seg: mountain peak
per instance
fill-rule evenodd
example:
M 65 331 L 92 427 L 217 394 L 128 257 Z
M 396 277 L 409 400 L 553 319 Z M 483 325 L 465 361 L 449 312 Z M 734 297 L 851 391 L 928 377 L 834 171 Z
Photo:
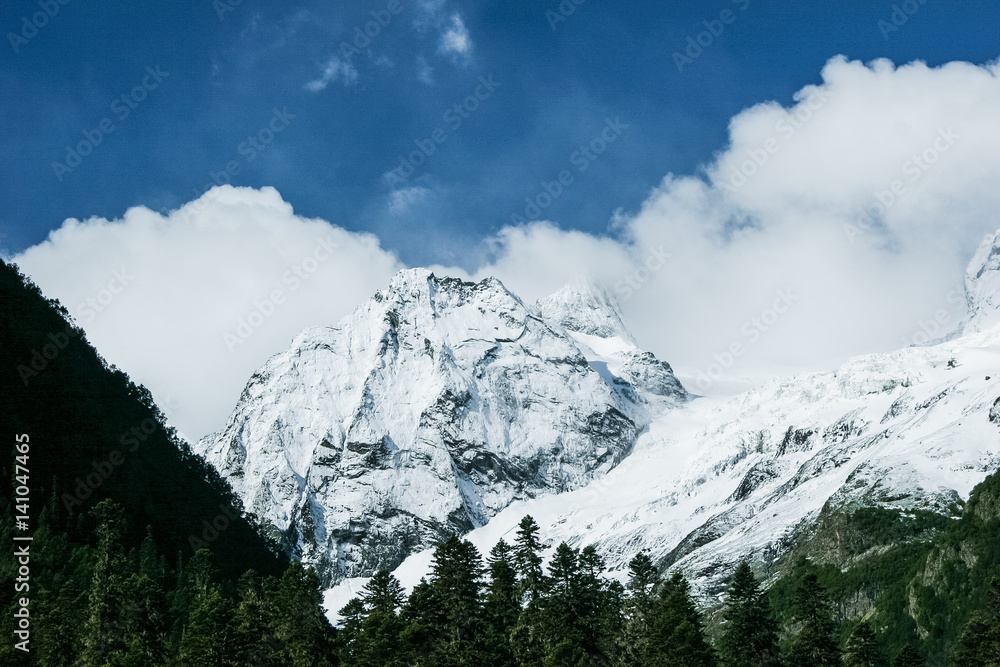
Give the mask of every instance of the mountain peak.
M 1000 323 L 1000 230 L 985 237 L 968 265 L 965 278 L 965 287 L 968 313 L 964 328 L 965 333 L 972 333 L 992 328 Z
M 618 340 L 629 336 L 611 298 L 597 289 L 577 287 L 548 299 L 546 308 L 559 314 L 557 322 L 544 321 L 493 277 L 476 283 L 435 275 L 425 268 L 397 272 L 388 286 L 335 325 L 308 330 L 252 376 L 225 428 L 198 443 L 197 450 L 216 466 L 245 503 L 303 561 L 314 565 L 326 583 L 394 567 L 412 552 L 481 525 L 514 501 L 579 487 L 614 467 L 625 457 L 650 418 L 650 404 L 668 408 L 686 397 L 668 365 Z M 597 356 L 578 339 L 589 337 L 570 329 L 598 332 L 588 344 L 629 349 L 619 355 Z
M 568 331 L 606 338 L 618 337 L 627 343 L 634 345 L 635 341 L 625 324 L 617 301 L 604 287 L 587 279 L 576 279 L 555 293 L 538 302 L 537 307 L 544 319 L 558 324 Z

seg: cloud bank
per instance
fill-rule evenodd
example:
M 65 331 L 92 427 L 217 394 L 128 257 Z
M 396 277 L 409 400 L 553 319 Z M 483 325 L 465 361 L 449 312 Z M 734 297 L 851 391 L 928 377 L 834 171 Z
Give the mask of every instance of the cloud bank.
M 749 108 L 730 120 L 730 144 L 695 176 L 668 175 L 633 215 L 619 215 L 612 225 L 613 242 L 555 230 L 548 222 L 500 233 L 496 261 L 482 271 L 496 273 L 527 296 L 541 296 L 577 273 L 587 273 L 614 288 L 639 339 L 677 367 L 689 381 L 720 366 L 730 380 L 765 369 L 816 367 L 856 353 L 896 348 L 925 338 L 931 321 L 944 310 L 948 318 L 937 329 L 956 325 L 963 315 L 961 284 L 964 267 L 982 236 L 1000 227 L 1000 190 L 994 185 L 1000 170 L 1000 84 L 998 67 L 953 63 L 932 69 L 919 62 L 896 68 L 886 60 L 865 64 L 834 58 L 823 68 L 821 84 L 802 88 L 789 108 L 772 101 Z M 780 293 L 793 296 L 782 312 L 772 312 Z M 694 390 L 717 388 L 717 382 L 701 382 Z M 743 348 L 738 356 L 729 352 L 735 343 Z
M 770 101 L 745 110 L 730 121 L 730 144 L 694 175 L 667 175 L 636 212 L 618 214 L 601 238 L 544 221 L 504 229 L 487 242 L 490 260 L 472 276 L 455 267 L 433 267 L 440 273 L 468 277 L 496 275 L 527 301 L 542 297 L 582 274 L 604 283 L 619 299 L 639 342 L 673 364 L 694 392 L 713 393 L 762 374 L 828 366 L 849 355 L 896 348 L 958 324 L 964 314 L 960 283 L 966 263 L 983 235 L 1000 227 L 1000 124 L 999 66 L 952 63 L 933 69 L 919 62 L 897 67 L 884 60 L 866 64 L 835 57 L 823 69 L 821 83 L 803 88 L 788 107 Z M 350 233 L 327 222 L 298 217 L 276 191 L 223 186 L 165 217 L 141 207 L 129 210 L 121 220 L 69 220 L 46 241 L 14 258 L 45 292 L 65 303 L 103 354 L 146 385 L 185 434 L 194 438 L 221 427 L 251 372 L 306 326 L 332 323 L 385 284 L 401 264 L 370 235 Z M 424 193 L 413 191 L 392 204 L 402 208 Z
M 191 440 L 222 427 L 250 375 L 271 355 L 284 348 L 305 327 L 334 323 L 386 282 L 402 265 L 370 235 L 350 233 L 323 220 L 300 218 L 273 188 L 254 189 L 220 186 L 165 217 L 142 206 L 128 210 L 121 220 L 68 220 L 45 241 L 13 259 L 48 296 L 59 298 L 87 333 L 89 339 L 107 359 L 147 386 L 173 423 Z

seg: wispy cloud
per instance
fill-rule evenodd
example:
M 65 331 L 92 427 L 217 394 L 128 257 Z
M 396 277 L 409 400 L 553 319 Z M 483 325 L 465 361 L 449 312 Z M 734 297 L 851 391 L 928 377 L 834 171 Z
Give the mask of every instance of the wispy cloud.
M 454 13 L 450 19 L 448 26 L 441 36 L 438 51 L 443 54 L 458 56 L 468 56 L 472 48 L 472 42 L 467 29 L 460 15 Z
M 389 196 L 389 212 L 394 215 L 399 215 L 405 213 L 413 206 L 426 200 L 430 190 L 424 187 L 417 186 L 393 191 Z
M 358 73 L 354 66 L 350 63 L 342 60 L 333 55 L 322 67 L 322 72 L 318 78 L 307 82 L 304 86 L 306 90 L 313 92 L 319 92 L 325 89 L 331 82 L 341 80 L 345 86 L 354 83 L 358 77 Z
M 429 65 L 424 57 L 421 55 L 418 56 L 416 61 L 417 69 L 417 76 L 418 80 L 427 85 L 434 85 L 433 68 Z

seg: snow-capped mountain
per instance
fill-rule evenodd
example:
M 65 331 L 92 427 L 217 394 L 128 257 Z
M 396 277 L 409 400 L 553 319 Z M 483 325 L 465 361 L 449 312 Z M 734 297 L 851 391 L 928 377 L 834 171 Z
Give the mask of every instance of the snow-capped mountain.
M 773 572 L 796 544 L 808 539 L 822 513 L 849 512 L 858 507 L 875 505 L 908 511 L 916 508 L 952 514 L 975 486 L 1000 465 L 1000 234 L 988 237 L 970 264 L 966 284 L 970 315 L 962 330 L 938 344 L 856 357 L 833 371 L 807 373 L 773 381 L 731 398 L 700 398 L 655 417 L 623 464 L 584 487 L 570 492 L 514 503 L 467 537 L 485 554 L 501 537 L 512 541 L 519 520 L 527 513 L 535 517 L 551 547 L 564 540 L 577 547 L 593 543 L 605 557 L 611 570 L 624 578 L 630 558 L 643 549 L 664 569 L 680 568 L 704 597 L 717 595 L 740 560 L 750 558 L 762 573 Z M 430 551 L 411 556 L 395 573 L 410 587 L 429 569 Z M 328 608 L 333 615 L 364 581 L 349 581 L 328 593 Z M 587 323 L 607 336 L 616 335 L 616 320 Z
M 965 280 L 968 314 L 962 330 L 968 334 L 988 329 L 1000 324 L 1000 231 L 987 236 L 978 248 L 967 269 Z
M 225 428 L 199 442 L 196 449 L 226 477 L 248 508 L 330 583 L 392 567 L 453 531 L 465 532 L 482 525 L 514 501 L 571 490 L 612 469 L 625 458 L 654 415 L 689 398 L 668 365 L 637 348 L 610 296 L 593 286 L 575 285 L 531 308 L 493 278 L 472 284 L 414 268 L 396 274 L 389 286 L 336 325 L 311 329 L 299 335 L 288 350 L 273 357 L 250 379 Z

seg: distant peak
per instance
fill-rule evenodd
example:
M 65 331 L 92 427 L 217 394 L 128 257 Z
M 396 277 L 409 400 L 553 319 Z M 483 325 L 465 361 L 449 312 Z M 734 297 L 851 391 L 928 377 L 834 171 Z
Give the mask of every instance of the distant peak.
M 558 324 L 569 331 L 606 338 L 617 337 L 634 344 L 634 339 L 624 323 L 618 303 L 612 295 L 602 286 L 588 279 L 580 278 L 568 284 L 553 294 L 538 302 L 537 306 L 543 318 Z
M 985 237 L 968 265 L 965 278 L 965 286 L 968 314 L 964 327 L 965 333 L 972 333 L 992 328 L 1000 324 L 1000 231 Z

